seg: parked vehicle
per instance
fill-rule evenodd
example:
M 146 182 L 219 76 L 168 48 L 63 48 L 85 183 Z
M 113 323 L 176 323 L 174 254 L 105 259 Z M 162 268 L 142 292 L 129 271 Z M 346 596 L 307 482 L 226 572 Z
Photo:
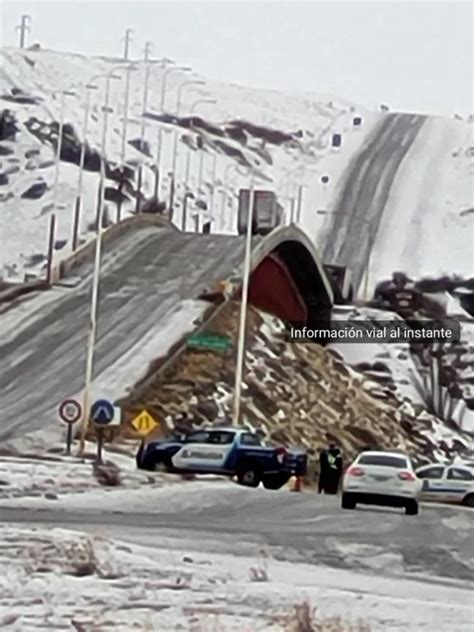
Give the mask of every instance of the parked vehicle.
M 405 454 L 398 452 L 365 451 L 360 454 L 346 471 L 343 479 L 342 508 L 347 509 L 354 509 L 358 503 L 363 504 L 396 507 L 404 507 L 406 514 L 413 515 L 418 514 L 418 500 L 421 489 L 421 483 L 416 476 L 410 458 Z
M 254 198 L 252 228 L 252 234 L 256 234 L 265 235 L 281 224 L 283 213 L 283 208 L 279 203 L 276 195 L 274 191 L 266 190 L 254 190 Z M 239 189 L 238 216 L 238 233 L 241 235 L 247 233 L 247 227 L 250 203 L 250 189 Z
M 472 466 L 461 464 L 444 465 L 436 463 L 417 468 L 416 475 L 422 481 L 421 496 L 422 500 L 429 501 L 460 504 L 474 508 L 474 470 Z
M 153 441 L 148 443 L 142 442 L 136 457 L 137 468 L 148 470 L 163 469 L 170 472 L 193 474 L 219 474 L 232 477 L 236 476 L 239 484 L 251 487 L 258 487 L 261 482 L 265 488 L 276 490 L 284 486 L 292 476 L 305 476 L 307 468 L 307 453 L 303 450 L 289 450 L 283 447 L 265 446 L 258 435 L 246 429 L 228 428 L 210 428 L 195 431 L 180 439 Z

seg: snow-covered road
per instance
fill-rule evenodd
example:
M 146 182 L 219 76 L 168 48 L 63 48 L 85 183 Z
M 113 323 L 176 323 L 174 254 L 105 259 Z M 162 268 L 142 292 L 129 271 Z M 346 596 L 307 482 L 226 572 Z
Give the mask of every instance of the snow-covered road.
M 396 510 L 361 509 L 351 512 L 341 510 L 338 498 L 321 497 L 310 491 L 300 494 L 244 489 L 226 481 L 201 481 L 160 489 L 91 491 L 50 500 L 44 498 L 3 500 L 0 512 L 2 540 L 9 546 L 0 547 L 0 562 L 5 571 L 1 584 L 0 617 L 17 615 L 15 631 L 29 632 L 45 621 L 58 626 L 66 621 L 94 622 L 103 630 L 130 630 L 130 622 L 146 622 L 155 631 L 169 631 L 193 612 L 197 625 L 183 629 L 256 631 L 262 629 L 280 632 L 291 630 L 286 621 L 295 619 L 295 607 L 306 601 L 321 617 L 340 616 L 347 622 L 363 618 L 373 632 L 424 632 L 430 628 L 440 632 L 468 632 L 474 616 L 472 598 L 472 533 L 474 515 L 472 511 L 447 507 L 424 507 L 418 517 L 408 517 Z M 213 628 L 205 628 L 205 614 L 216 616 Z M 21 581 L 22 591 L 14 591 Z
M 324 241 L 324 263 L 335 263 L 349 266 L 353 274 L 354 290 L 358 289 L 365 272 L 371 251 L 391 188 L 399 168 L 425 121 L 425 117 L 413 115 L 397 114 L 389 114 L 378 127 L 378 132 L 356 157 L 348 169 L 343 187 L 330 216 L 331 220 Z

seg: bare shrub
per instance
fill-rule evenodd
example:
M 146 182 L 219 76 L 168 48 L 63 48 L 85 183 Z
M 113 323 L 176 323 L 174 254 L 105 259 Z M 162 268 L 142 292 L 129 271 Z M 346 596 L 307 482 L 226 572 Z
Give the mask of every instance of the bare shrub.
M 369 624 L 359 620 L 355 623 L 350 623 L 343 621 L 341 617 L 320 617 L 317 612 L 317 608 L 312 607 L 307 599 L 299 604 L 296 604 L 287 619 L 287 628 L 288 632 L 370 632 L 371 629 Z
M 108 487 L 116 487 L 121 485 L 122 483 L 119 467 L 113 463 L 107 463 L 105 464 L 93 464 L 93 473 L 98 483 L 103 486 Z

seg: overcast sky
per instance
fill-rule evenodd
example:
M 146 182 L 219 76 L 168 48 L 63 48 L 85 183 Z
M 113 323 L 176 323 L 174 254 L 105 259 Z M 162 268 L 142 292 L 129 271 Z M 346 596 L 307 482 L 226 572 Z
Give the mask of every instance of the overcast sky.
M 24 12 L 32 17 L 29 43 L 38 42 L 46 48 L 94 54 L 120 54 L 123 45 L 121 41 L 126 28 L 134 29 L 133 56 L 141 55 L 145 41 L 152 41 L 154 56 L 167 56 L 178 62 L 191 65 L 198 72 L 212 78 L 245 85 L 296 91 L 306 90 L 333 94 L 373 108 L 383 101 L 395 109 L 452 115 L 455 111 L 464 115 L 473 112 L 473 4 L 469 1 L 345 1 L 232 1 L 172 1 L 36 0 L 32 1 L 2 0 L 2 45 L 15 46 L 19 38 L 14 28 Z

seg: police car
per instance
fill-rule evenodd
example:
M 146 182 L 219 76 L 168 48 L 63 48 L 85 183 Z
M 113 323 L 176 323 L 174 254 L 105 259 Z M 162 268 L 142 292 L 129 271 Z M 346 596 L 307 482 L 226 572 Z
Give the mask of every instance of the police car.
M 417 478 L 422 481 L 421 499 L 426 501 L 441 502 L 459 504 L 474 507 L 474 472 L 473 468 L 463 464 L 444 465 L 435 463 L 418 468 L 416 471 Z
M 163 469 L 170 472 L 193 474 L 217 474 L 231 477 L 236 476 L 239 484 L 251 487 L 258 487 L 261 482 L 266 489 L 279 489 L 285 485 L 292 476 L 302 477 L 306 474 L 307 464 L 307 453 L 303 450 L 289 450 L 283 447 L 265 446 L 258 435 L 245 428 L 229 427 L 196 430 L 187 436 L 176 439 L 142 442 L 136 457 L 138 469 L 152 470 Z

